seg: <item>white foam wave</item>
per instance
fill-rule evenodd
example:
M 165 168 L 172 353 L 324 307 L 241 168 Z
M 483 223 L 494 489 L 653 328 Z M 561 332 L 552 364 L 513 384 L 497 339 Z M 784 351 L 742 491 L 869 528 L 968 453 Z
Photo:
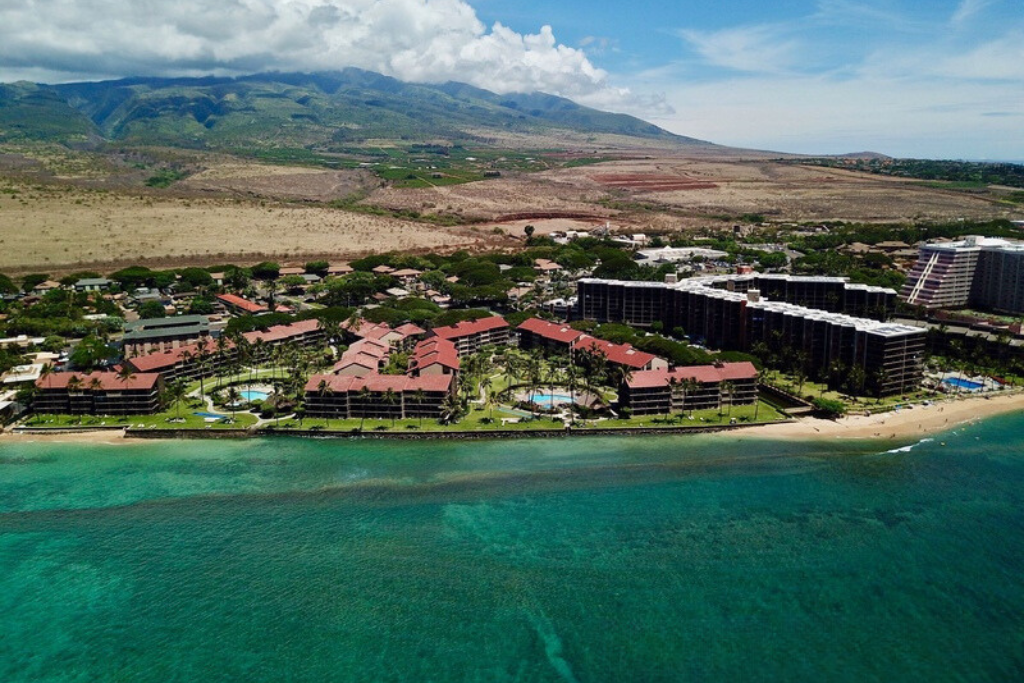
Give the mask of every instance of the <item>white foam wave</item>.
M 906 446 L 885 451 L 885 454 L 904 453 L 909 452 L 918 446 L 927 443 L 935 441 L 931 438 L 925 438 L 915 443 Z

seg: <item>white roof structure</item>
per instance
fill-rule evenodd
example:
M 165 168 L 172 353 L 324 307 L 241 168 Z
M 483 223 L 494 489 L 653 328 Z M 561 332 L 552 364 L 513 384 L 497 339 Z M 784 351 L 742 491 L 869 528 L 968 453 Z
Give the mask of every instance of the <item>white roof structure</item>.
M 607 280 L 589 278 L 579 281 L 584 282 L 613 284 L 630 288 L 661 288 L 682 291 L 695 291 L 706 297 L 735 302 L 746 302 L 747 307 L 810 320 L 819 320 L 830 324 L 853 328 L 859 331 L 886 337 L 893 337 L 919 333 L 920 329 L 912 326 L 858 317 L 777 301 L 772 301 L 753 295 L 753 289 L 749 294 L 712 287 L 713 284 L 733 279 L 757 277 L 749 275 L 745 276 L 727 275 L 689 278 L 675 283 Z M 882 288 L 847 284 L 848 287 L 866 288 L 873 290 L 895 294 L 893 290 Z M 846 282 L 846 278 L 803 278 L 807 280 L 821 280 Z M 760 276 L 799 279 L 795 276 Z

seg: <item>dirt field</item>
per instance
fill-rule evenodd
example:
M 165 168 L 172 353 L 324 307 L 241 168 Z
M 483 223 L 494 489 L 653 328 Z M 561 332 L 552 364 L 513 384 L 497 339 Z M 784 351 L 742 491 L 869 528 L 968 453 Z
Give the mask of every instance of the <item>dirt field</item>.
M 252 261 L 267 257 L 300 261 L 306 256 L 336 255 L 342 257 L 392 249 L 415 251 L 479 246 L 483 241 L 475 229 L 439 227 L 318 207 L 275 205 L 261 206 L 258 202 L 217 199 L 188 199 L 128 196 L 66 188 L 45 188 L 7 185 L 16 192 L 0 191 L 0 271 L 11 273 L 39 270 L 54 272 L 76 265 L 114 266 L 126 263 L 210 263 L 236 259 Z
M 930 188 L 921 183 L 840 170 L 779 164 L 762 154 L 698 147 L 684 154 L 653 149 L 624 149 L 633 159 L 533 173 L 513 173 L 475 183 L 418 189 L 385 187 L 370 173 L 268 165 L 223 157 L 202 156 L 192 160 L 201 170 L 168 190 L 124 189 L 123 161 L 104 186 L 104 161 L 62 153 L 25 161 L 19 154 L 0 157 L 0 272 L 62 271 L 78 264 L 101 267 L 131 263 L 162 265 L 259 260 L 268 257 L 295 262 L 310 256 L 340 258 L 388 250 L 424 251 L 507 246 L 531 223 L 542 234 L 556 229 L 589 228 L 609 222 L 614 230 L 657 233 L 729 224 L 742 214 L 759 213 L 774 221 L 955 219 L 1024 218 L 1024 209 L 997 202 L 992 196 Z M 327 208 L 323 203 L 359 192 L 364 204 L 387 209 L 459 216 L 465 225 L 449 228 Z

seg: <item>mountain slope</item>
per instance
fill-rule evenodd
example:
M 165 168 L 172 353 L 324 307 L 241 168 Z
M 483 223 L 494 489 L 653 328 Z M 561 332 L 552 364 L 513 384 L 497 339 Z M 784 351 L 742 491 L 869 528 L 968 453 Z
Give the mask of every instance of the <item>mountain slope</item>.
M 0 92 L 0 138 L 60 139 L 97 133 L 109 140 L 130 143 L 214 148 L 300 146 L 324 147 L 381 138 L 422 140 L 437 138 L 472 140 L 489 132 L 540 133 L 569 130 L 585 134 L 617 134 L 676 144 L 694 144 L 700 141 L 678 136 L 636 118 L 583 107 L 567 99 L 539 93 L 501 95 L 460 83 L 437 85 L 411 84 L 371 72 L 351 68 L 341 71 L 310 74 L 259 74 L 236 78 L 165 79 L 145 78 L 51 86 L 7 85 Z M 32 119 L 38 118 L 42 124 L 33 129 Z

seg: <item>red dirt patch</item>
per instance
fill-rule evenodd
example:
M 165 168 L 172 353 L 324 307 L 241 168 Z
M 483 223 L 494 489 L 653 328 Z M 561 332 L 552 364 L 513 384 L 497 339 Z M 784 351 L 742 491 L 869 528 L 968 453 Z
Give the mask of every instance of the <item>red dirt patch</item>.
M 592 179 L 599 183 L 616 188 L 632 190 L 640 192 L 664 192 L 686 190 L 713 189 L 718 186 L 714 183 L 698 180 L 684 176 L 657 174 L 603 174 L 592 176 Z

